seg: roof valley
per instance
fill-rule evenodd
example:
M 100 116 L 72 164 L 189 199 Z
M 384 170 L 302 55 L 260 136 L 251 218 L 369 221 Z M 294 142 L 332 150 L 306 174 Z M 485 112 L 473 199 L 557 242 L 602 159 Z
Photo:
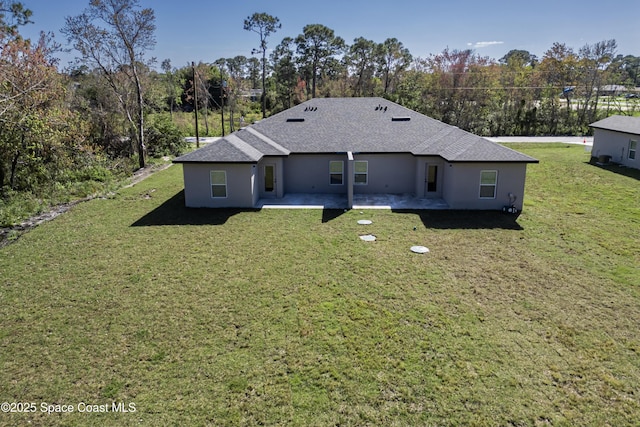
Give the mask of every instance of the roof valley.
M 290 154 L 290 150 L 287 149 L 270 138 L 250 126 L 245 128 L 246 131 L 252 134 L 282 153 L 286 155 Z
M 249 144 L 238 137 L 236 133 L 232 133 L 226 137 L 226 140 L 236 148 L 241 151 L 248 156 L 258 161 L 263 157 L 263 153 L 258 150 Z

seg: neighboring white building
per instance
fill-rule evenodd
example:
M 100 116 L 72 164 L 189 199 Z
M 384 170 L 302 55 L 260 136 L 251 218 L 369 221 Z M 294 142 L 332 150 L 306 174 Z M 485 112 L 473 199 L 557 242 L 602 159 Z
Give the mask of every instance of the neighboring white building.
M 614 115 L 589 125 L 594 129 L 594 139 L 591 153 L 594 158 L 601 160 L 609 160 L 618 164 L 633 168 L 640 169 L 640 154 L 638 151 L 640 148 L 640 117 Z

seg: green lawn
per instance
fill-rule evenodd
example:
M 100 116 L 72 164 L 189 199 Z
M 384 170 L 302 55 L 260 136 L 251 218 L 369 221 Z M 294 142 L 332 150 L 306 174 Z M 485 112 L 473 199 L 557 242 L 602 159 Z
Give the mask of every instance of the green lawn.
M 190 210 L 183 207 L 181 166 L 174 166 L 113 197 L 84 203 L 26 234 L 0 252 L 0 402 L 35 402 L 35 414 L 0 413 L 0 425 L 319 425 L 582 425 L 636 425 L 640 417 L 640 176 L 616 167 L 605 169 L 590 165 L 582 146 L 510 145 L 542 161 L 529 167 L 524 212 L 517 218 L 494 212 L 425 212 L 286 210 L 238 211 Z M 73 405 L 74 413 L 42 414 L 43 404 Z M 88 405 L 108 405 L 109 413 L 77 412 Z M 135 413 L 112 412 L 112 403 L 135 406 Z M 431 249 L 424 255 L 410 253 L 409 246 L 420 244 Z M 375 233 L 377 242 L 362 242 L 358 235 Z M 357 219 L 372 219 L 372 226 L 357 225 Z

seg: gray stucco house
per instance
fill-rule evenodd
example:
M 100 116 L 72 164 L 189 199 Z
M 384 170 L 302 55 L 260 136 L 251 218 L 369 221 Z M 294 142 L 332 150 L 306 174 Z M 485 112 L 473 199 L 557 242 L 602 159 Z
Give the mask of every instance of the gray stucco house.
M 498 210 L 511 205 L 522 210 L 527 164 L 539 162 L 533 158 L 381 98 L 316 98 L 264 119 L 197 150 L 177 158 L 173 162 L 183 164 L 185 202 L 188 207 L 225 207 L 248 208 L 258 207 L 267 198 L 279 199 L 289 194 L 324 195 L 344 195 L 345 208 L 354 207 L 354 199 L 362 195 L 387 194 L 401 194 L 418 199 L 437 199 L 450 209 Z
M 640 153 L 637 152 L 640 147 L 638 143 L 640 140 L 640 117 L 614 115 L 599 121 L 595 122 L 590 125 L 594 131 L 594 138 L 591 156 L 600 159 L 607 155 L 606 159 L 625 166 L 633 168 L 640 169 Z

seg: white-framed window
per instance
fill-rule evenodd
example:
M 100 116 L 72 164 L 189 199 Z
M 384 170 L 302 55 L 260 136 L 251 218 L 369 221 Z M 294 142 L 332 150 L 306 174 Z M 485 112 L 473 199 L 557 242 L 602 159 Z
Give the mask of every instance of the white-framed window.
M 480 181 L 479 198 L 484 199 L 495 199 L 496 195 L 497 179 L 498 172 L 495 170 L 482 170 L 480 173 Z
M 637 142 L 636 140 L 631 140 L 629 141 L 628 152 L 628 159 L 633 160 L 637 159 L 636 158 Z
M 354 161 L 354 184 L 359 185 L 366 185 L 368 182 L 368 161 Z
M 210 173 L 211 188 L 211 192 L 212 198 L 227 198 L 227 188 L 226 171 L 212 170 Z
M 344 179 L 344 161 L 329 161 L 330 183 L 332 185 L 343 185 Z

